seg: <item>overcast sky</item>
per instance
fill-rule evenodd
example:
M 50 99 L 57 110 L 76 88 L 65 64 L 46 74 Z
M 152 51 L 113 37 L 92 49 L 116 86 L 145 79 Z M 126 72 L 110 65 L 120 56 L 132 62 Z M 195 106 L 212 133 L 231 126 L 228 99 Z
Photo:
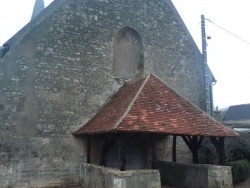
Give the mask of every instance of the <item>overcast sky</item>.
M 249 43 L 244 42 L 237 38 L 229 34 L 208 21 L 206 21 L 206 34 L 212 37 L 212 39 L 207 41 L 208 47 L 207 46 L 208 63 L 217 81 L 216 85 L 214 87 L 214 102 L 216 107 L 223 108 L 232 105 L 250 103 L 250 52 L 250 0 L 172 0 L 189 30 L 199 48 L 201 47 L 201 34 L 200 17 L 202 13 L 206 18 L 248 42 Z M 26 24 L 28 23 L 31 17 L 35 0 L 0 0 L 0 21 L 1 25 L 0 32 L 0 46 Z M 45 4 L 47 5 L 53 1 L 51 0 L 45 0 Z
M 248 42 L 249 43 L 244 42 L 228 33 L 210 22 L 206 20 L 206 34 L 212 37 L 212 39 L 207 41 L 208 46 L 207 47 L 208 63 L 217 81 L 216 85 L 214 87 L 214 100 L 215 106 L 219 106 L 221 108 L 238 104 L 250 103 L 250 26 L 250 0 L 172 0 L 189 30 L 195 40 L 197 45 L 201 48 L 201 24 L 200 15 L 202 14 L 214 23 L 227 30 Z

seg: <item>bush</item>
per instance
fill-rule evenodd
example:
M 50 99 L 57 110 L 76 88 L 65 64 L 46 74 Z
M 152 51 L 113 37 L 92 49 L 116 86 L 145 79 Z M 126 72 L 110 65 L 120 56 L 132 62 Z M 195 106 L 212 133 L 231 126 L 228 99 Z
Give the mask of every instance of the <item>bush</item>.
M 240 133 L 240 136 L 235 138 L 226 138 L 225 141 L 225 149 L 226 157 L 227 157 L 226 161 L 234 161 L 244 159 L 248 159 L 249 162 L 250 160 L 250 132 L 242 132 L 244 133 Z M 219 164 L 219 155 L 215 148 L 209 139 L 210 138 L 205 138 L 201 146 L 200 151 L 200 161 L 201 163 L 212 164 Z
M 228 163 L 231 166 L 232 170 L 233 182 L 234 184 L 242 181 L 249 177 L 250 173 L 250 161 L 246 159 L 241 160 L 233 161 L 232 161 Z
M 232 158 L 231 160 L 248 159 L 250 162 L 250 132 L 242 132 L 239 137 L 237 137 L 231 141 L 233 142 L 229 143 L 233 146 L 230 152 L 231 152 L 231 156 Z
M 232 167 L 232 171 L 233 181 L 234 184 L 244 180 L 248 177 L 250 176 L 250 132 L 241 132 L 239 137 L 233 138 L 226 138 L 225 141 L 225 146 L 226 160 L 228 165 Z M 201 146 L 199 155 L 200 161 L 200 163 L 211 164 L 219 164 L 219 155 L 215 148 L 209 139 L 210 138 L 205 138 Z

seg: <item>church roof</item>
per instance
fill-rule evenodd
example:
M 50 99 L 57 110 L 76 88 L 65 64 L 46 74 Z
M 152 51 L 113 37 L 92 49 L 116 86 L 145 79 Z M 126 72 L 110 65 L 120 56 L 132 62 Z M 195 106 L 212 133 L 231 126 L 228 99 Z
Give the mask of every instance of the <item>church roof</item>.
M 220 124 L 197 107 L 182 97 L 167 85 L 154 75 L 150 74 L 145 78 L 134 83 L 130 84 L 125 84 L 111 99 L 99 112 L 96 116 L 91 119 L 88 123 L 72 134 L 76 135 L 112 132 L 135 132 L 154 133 L 174 135 L 185 135 L 208 136 L 224 137 L 227 136 L 232 137 L 238 134 Z
M 31 19 L 35 18 L 45 7 L 44 2 L 44 0 L 36 0 L 34 6 Z

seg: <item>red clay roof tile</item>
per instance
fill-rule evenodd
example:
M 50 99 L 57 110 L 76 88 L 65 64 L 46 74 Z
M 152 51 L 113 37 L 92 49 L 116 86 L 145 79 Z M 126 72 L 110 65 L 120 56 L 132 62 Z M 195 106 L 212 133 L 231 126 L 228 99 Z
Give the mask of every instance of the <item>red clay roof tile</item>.
M 112 98 L 100 111 L 100 112 L 85 125 L 73 134 L 77 135 L 86 134 L 102 133 L 111 131 L 122 132 L 145 132 L 176 135 L 216 136 L 217 137 L 233 136 L 237 136 L 238 134 L 220 124 L 197 107 L 182 97 L 154 75 L 150 74 L 144 79 L 138 81 L 132 84 L 125 84 Z

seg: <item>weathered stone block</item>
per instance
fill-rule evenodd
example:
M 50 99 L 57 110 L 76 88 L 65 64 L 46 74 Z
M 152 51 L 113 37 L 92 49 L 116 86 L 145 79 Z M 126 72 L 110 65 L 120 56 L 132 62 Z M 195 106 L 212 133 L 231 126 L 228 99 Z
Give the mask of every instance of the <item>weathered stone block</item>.
M 103 188 L 129 188 L 133 187 L 140 188 L 161 188 L 160 175 L 158 170 L 136 170 L 120 171 L 117 169 L 106 168 L 98 166 L 91 164 L 81 163 L 80 172 L 80 183 L 86 188 L 102 187 Z
M 160 161 L 158 164 L 161 176 L 161 180 L 163 185 L 171 185 L 180 187 L 195 188 L 193 187 L 206 188 L 233 188 L 232 179 L 231 167 L 229 166 L 218 166 L 214 165 L 196 164 L 186 164 L 167 162 Z

